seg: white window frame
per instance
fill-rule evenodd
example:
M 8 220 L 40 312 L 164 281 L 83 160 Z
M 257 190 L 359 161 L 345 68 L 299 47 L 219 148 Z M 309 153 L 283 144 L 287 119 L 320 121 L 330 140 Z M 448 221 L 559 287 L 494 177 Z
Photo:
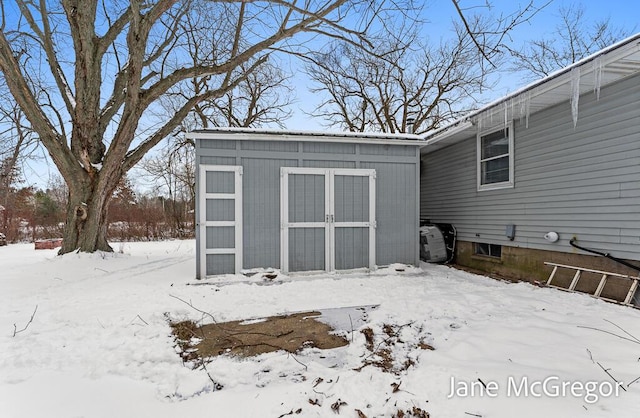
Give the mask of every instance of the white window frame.
M 477 165 L 477 190 L 480 191 L 501 189 L 514 187 L 514 134 L 513 123 L 511 122 L 506 125 L 491 130 L 479 131 L 477 135 L 477 153 L 476 157 Z M 509 180 L 497 183 L 482 184 L 482 163 L 491 159 L 482 160 L 482 138 L 496 132 L 507 128 L 508 136 L 509 175 Z M 504 154 L 490 158 L 492 159 L 503 158 L 506 154 Z

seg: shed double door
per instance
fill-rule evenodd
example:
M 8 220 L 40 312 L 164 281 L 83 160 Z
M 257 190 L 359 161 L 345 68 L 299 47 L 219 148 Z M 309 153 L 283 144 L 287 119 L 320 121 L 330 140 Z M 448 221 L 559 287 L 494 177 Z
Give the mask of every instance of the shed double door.
M 375 170 L 349 169 L 288 168 L 284 166 L 281 170 L 281 268 L 284 272 L 295 271 L 321 271 L 344 270 L 362 268 L 373 268 L 375 264 Z

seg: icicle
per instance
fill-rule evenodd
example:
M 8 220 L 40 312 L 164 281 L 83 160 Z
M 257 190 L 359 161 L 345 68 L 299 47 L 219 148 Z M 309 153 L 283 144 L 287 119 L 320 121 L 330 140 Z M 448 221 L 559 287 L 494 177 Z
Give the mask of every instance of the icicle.
M 514 98 L 511 98 L 510 102 L 511 112 L 511 120 L 514 120 L 515 118 L 515 106 L 516 106 Z
M 531 96 L 531 92 L 527 92 L 526 98 L 525 101 L 525 113 L 526 127 L 528 130 L 529 125 L 530 109 Z
M 577 125 L 578 115 L 578 107 L 580 92 L 580 71 L 579 67 L 576 67 L 571 70 L 571 98 L 570 98 L 572 118 L 573 119 L 574 129 Z
M 503 128 L 506 129 L 508 124 L 508 105 L 506 101 L 504 103 L 504 123 Z
M 596 98 L 599 102 L 600 97 L 600 93 L 602 78 L 603 65 L 602 60 L 602 56 L 599 56 L 594 59 L 593 64 L 594 70 L 593 68 L 594 76 L 594 93 L 596 94 Z

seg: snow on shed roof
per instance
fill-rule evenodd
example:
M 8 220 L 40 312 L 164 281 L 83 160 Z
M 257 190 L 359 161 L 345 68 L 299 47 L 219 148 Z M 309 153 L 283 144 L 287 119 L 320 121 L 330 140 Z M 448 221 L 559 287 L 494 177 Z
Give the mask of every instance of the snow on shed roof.
M 564 102 L 570 104 L 575 94 L 583 94 L 591 91 L 598 95 L 601 86 L 605 86 L 640 71 L 640 32 L 597 52 L 569 66 L 555 72 L 514 92 L 460 118 L 450 124 L 422 135 L 426 143 L 422 149 L 422 153 L 428 153 L 476 135 L 478 123 L 484 130 L 503 125 L 505 120 L 513 120 L 517 118 L 528 118 L 529 115 L 548 107 Z
M 195 130 L 186 134 L 187 137 L 193 139 L 212 139 L 245 140 L 286 141 L 322 142 L 374 143 L 378 144 L 422 146 L 426 143 L 419 135 L 399 133 L 397 134 L 383 133 L 363 132 L 331 132 L 266 129 L 234 128 L 228 128 L 224 127 L 211 129 Z

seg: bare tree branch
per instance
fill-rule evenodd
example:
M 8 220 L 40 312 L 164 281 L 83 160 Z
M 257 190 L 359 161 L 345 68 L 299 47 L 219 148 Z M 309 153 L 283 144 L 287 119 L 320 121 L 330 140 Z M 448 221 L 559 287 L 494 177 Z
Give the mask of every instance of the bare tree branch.
M 584 6 L 571 5 L 567 7 L 559 7 L 559 19 L 550 35 L 529 41 L 519 50 L 511 50 L 512 55 L 515 59 L 512 70 L 525 72 L 525 77 L 532 80 L 545 77 L 557 70 L 570 65 L 630 35 L 632 31 L 622 28 L 613 26 L 609 18 L 604 18 L 591 22 L 587 20 Z
M 18 330 L 16 324 L 14 324 L 14 329 L 13 336 L 14 338 L 17 334 L 25 331 L 33 321 L 38 308 L 38 305 L 36 305 L 34 311 L 31 316 L 29 320 L 26 324 L 22 329 Z
M 434 47 L 416 42 L 417 34 L 402 43 L 391 43 L 380 40 L 375 54 L 371 54 L 346 44 L 335 44 L 325 53 L 313 54 L 305 59 L 310 63 L 305 67 L 309 76 L 319 85 L 312 90 L 317 93 L 326 93 L 329 97 L 315 109 L 314 116 L 323 117 L 331 125 L 343 127 L 352 131 L 369 130 L 387 132 L 406 132 L 408 118 L 414 119 L 414 129 L 417 133 L 436 128 L 442 123 L 456 117 L 470 105 L 474 103 L 474 95 L 490 85 L 487 79 L 489 71 L 478 65 L 480 54 L 463 29 L 458 29 L 457 37 L 454 41 Z M 448 103 L 456 103 L 453 107 Z

